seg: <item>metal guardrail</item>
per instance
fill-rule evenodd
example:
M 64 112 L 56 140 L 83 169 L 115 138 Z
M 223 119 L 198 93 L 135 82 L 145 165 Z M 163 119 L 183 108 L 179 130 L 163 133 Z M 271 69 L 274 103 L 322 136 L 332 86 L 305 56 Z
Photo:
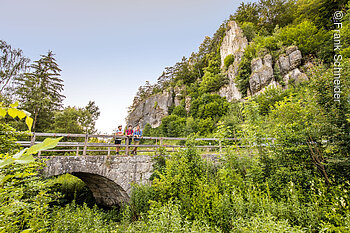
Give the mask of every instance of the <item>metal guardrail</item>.
M 75 152 L 76 155 L 80 155 L 82 151 L 82 155 L 87 155 L 87 152 L 107 152 L 107 155 L 111 155 L 111 148 L 118 146 L 125 149 L 119 151 L 124 151 L 126 155 L 129 154 L 131 148 L 137 147 L 141 149 L 137 152 L 157 152 L 157 149 L 161 148 L 169 153 L 178 151 L 179 147 L 180 148 L 186 147 L 182 145 L 168 145 L 163 142 L 168 140 L 177 141 L 181 141 L 188 140 L 187 138 L 165 137 L 142 137 L 142 139 L 147 140 L 156 140 L 156 144 L 142 144 L 136 145 L 130 144 L 130 140 L 133 140 L 133 137 L 124 136 L 88 134 L 78 134 L 56 133 L 36 133 L 32 132 L 30 141 L 17 141 L 17 143 L 24 147 L 29 147 L 41 142 L 37 141 L 37 137 L 55 137 L 78 138 L 84 138 L 84 142 L 59 142 L 55 149 L 47 150 L 49 152 Z M 224 147 L 221 142 L 224 141 L 233 141 L 237 142 L 242 140 L 238 138 L 197 138 L 193 140 L 200 141 L 218 141 L 220 145 L 213 145 L 195 146 L 196 148 L 207 149 L 207 150 L 214 149 L 219 149 L 220 154 Z M 117 145 L 113 143 L 108 143 L 104 142 L 100 143 L 89 142 L 90 138 L 100 138 L 107 139 L 105 138 L 113 139 L 118 138 L 125 139 L 125 144 Z M 56 149 L 60 147 L 71 147 L 76 149 Z M 274 138 L 265 138 L 265 140 L 269 140 L 274 141 Z M 145 150 L 146 148 L 150 148 L 154 150 Z M 238 146 L 241 147 L 247 147 L 245 146 Z M 92 149 L 88 148 L 95 147 Z M 39 156 L 41 155 L 39 151 Z

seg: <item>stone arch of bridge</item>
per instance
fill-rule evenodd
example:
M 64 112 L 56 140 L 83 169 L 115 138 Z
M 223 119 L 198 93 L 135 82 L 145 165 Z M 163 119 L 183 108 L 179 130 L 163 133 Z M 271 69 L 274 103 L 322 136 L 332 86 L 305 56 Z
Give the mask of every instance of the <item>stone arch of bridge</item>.
M 49 156 L 45 157 L 40 157 L 46 164 L 42 170 L 42 175 L 47 177 L 60 175 L 68 173 L 73 175 L 85 182 L 88 187 L 92 192 L 95 199 L 98 204 L 109 206 L 115 205 L 119 205 L 125 202 L 128 202 L 132 187 L 131 183 L 142 184 L 148 183 L 152 173 L 153 165 L 152 158 L 149 156 L 134 156 L 130 157 L 104 156 Z
M 129 197 L 126 183 L 129 181 L 125 178 L 125 174 L 122 174 L 118 169 L 112 173 L 104 164 L 104 159 L 100 157 L 83 158 L 77 157 L 61 156 L 63 157 L 51 157 L 45 158 L 46 166 L 43 168 L 42 173 L 45 177 L 57 176 L 65 174 L 70 174 L 77 177 L 83 181 L 91 191 L 95 199 L 97 204 L 107 206 L 120 205 L 129 201 Z M 119 181 L 123 183 L 118 183 Z
M 111 206 L 120 205 L 129 201 L 129 197 L 125 190 L 122 187 L 112 180 L 100 175 L 91 173 L 81 172 L 73 172 L 69 173 L 77 177 L 83 181 L 88 187 L 91 191 L 95 199 L 97 204 L 107 206 Z

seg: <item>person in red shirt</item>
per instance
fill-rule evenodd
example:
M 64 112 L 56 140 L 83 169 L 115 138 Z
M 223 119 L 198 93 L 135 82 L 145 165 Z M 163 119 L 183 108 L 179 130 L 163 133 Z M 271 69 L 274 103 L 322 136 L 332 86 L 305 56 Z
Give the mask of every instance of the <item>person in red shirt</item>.
M 124 134 L 124 135 L 128 137 L 128 139 L 126 139 L 126 144 L 128 141 L 129 146 L 130 145 L 132 140 L 133 134 L 133 132 L 132 125 L 128 125 L 128 127 Z M 127 156 L 129 152 L 130 151 L 126 151 Z

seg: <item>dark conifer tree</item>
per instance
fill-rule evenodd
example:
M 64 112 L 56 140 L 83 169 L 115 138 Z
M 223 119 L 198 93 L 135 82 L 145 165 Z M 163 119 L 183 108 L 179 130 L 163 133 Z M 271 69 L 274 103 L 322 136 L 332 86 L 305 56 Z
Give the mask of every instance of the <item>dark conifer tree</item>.
M 45 55 L 41 55 L 41 59 L 35 61 L 31 66 L 31 72 L 25 74 L 24 76 L 17 79 L 17 88 L 16 93 L 21 103 L 22 108 L 33 114 L 34 123 L 33 124 L 32 131 L 43 131 L 48 129 L 52 123 L 53 117 L 54 116 L 53 112 L 62 108 L 62 102 L 65 97 L 61 93 L 64 88 L 62 79 L 60 79 L 60 74 L 61 70 L 56 62 L 56 60 L 51 50 Z

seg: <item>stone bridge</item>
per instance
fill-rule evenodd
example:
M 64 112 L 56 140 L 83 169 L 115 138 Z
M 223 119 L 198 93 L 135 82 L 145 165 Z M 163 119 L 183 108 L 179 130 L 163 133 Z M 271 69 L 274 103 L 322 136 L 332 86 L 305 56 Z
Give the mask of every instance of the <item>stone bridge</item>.
M 129 196 L 131 192 L 131 183 L 142 184 L 149 183 L 149 179 L 152 173 L 153 163 L 151 156 L 141 156 L 130 156 L 126 157 L 114 156 L 66 156 L 44 157 L 47 165 L 43 170 L 43 175 L 47 177 L 61 175 L 67 173 L 71 174 L 83 180 L 92 192 L 97 203 L 102 205 L 109 206 L 117 205 L 129 201 Z

